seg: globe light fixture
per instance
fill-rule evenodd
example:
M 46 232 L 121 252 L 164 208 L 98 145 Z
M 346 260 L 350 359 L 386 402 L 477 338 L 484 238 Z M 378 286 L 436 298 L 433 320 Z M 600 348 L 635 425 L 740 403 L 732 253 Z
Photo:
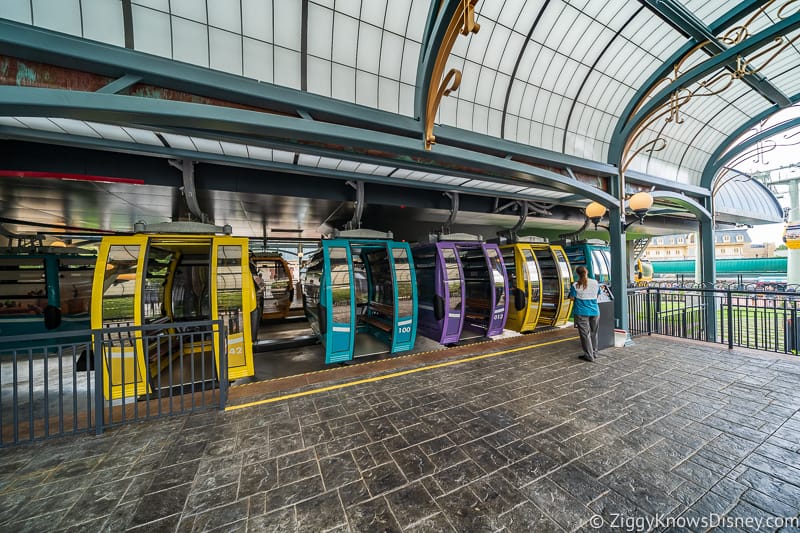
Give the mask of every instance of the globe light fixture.
M 653 197 L 647 192 L 638 192 L 630 197 L 628 201 L 628 207 L 632 210 L 636 220 L 623 224 L 623 231 L 627 230 L 628 227 L 638 220 L 641 225 L 648 211 L 653 206 Z
M 595 230 L 597 230 L 598 224 L 607 211 L 606 207 L 601 204 L 597 202 L 593 201 L 585 207 L 585 216 L 594 224 Z
M 628 227 L 638 221 L 641 225 L 647 213 L 652 206 L 654 201 L 652 195 L 647 192 L 639 192 L 632 195 L 628 200 L 628 207 L 632 212 L 635 219 L 629 222 L 625 222 L 623 216 L 622 232 L 626 231 Z M 598 230 L 598 225 L 601 220 L 607 213 L 607 208 L 598 202 L 593 201 L 585 207 L 585 215 L 590 222 L 594 224 L 594 229 Z

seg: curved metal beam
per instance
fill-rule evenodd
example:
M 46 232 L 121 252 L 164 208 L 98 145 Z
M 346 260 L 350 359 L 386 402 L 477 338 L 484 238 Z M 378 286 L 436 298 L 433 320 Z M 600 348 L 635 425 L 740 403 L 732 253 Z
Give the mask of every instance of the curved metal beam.
M 707 188 L 711 188 L 714 178 L 719 170 L 732 159 L 754 144 L 770 136 L 775 135 L 792 127 L 800 125 L 793 122 L 799 119 L 794 119 L 774 125 L 763 131 L 772 131 L 771 135 L 764 135 L 760 132 L 745 140 L 738 145 L 732 147 L 737 140 L 749 130 L 776 113 L 781 109 L 773 105 L 738 128 L 725 139 L 711 155 L 706 166 L 703 171 L 700 184 Z M 790 96 L 790 100 L 794 103 L 800 102 L 800 93 Z M 779 129 L 774 129 L 780 126 L 789 122 L 793 123 Z
M 528 202 L 524 200 L 518 202 L 520 213 L 519 219 L 517 223 L 509 230 L 513 234 L 520 230 L 523 227 L 528 216 L 529 215 Z
M 459 0 L 442 0 L 437 7 L 437 1 L 431 1 L 427 17 L 420 50 L 416 80 L 414 103 L 414 116 L 416 120 L 422 121 L 424 117 L 427 88 L 429 87 L 434 66 L 435 58 L 443 40 L 449 23 L 458 6 Z
M 619 135 L 623 142 L 613 153 L 609 149 L 609 161 L 620 161 L 622 156 L 622 146 L 630 137 L 638 126 L 643 121 L 661 106 L 669 101 L 670 97 L 678 90 L 695 82 L 735 60 L 737 56 L 742 56 L 761 48 L 778 36 L 782 36 L 800 27 L 800 13 L 796 13 L 739 43 L 711 59 L 692 68 L 657 93 L 641 107 L 623 128 Z
M 356 197 L 354 204 L 355 209 L 354 210 L 353 216 L 349 222 L 348 229 L 361 229 L 361 220 L 365 206 L 365 197 L 364 182 L 360 179 L 355 181 L 348 181 L 345 183 L 355 189 Z
M 594 187 L 584 187 L 581 183 L 557 173 L 505 159 L 449 146 L 441 146 L 433 153 L 424 149 L 417 140 L 386 133 L 303 119 L 185 102 L 165 101 L 146 98 L 61 90 L 0 86 L 0 115 L 15 116 L 63 117 L 102 122 L 143 125 L 150 128 L 167 127 L 184 131 L 188 128 L 218 138 L 250 138 L 255 141 L 296 139 L 302 152 L 314 153 L 318 145 L 337 146 L 341 158 L 360 159 L 363 155 L 376 156 L 402 167 L 402 161 L 415 161 L 454 175 L 459 175 L 464 171 L 490 181 L 506 178 L 522 186 L 538 186 L 582 196 L 608 206 L 616 202 L 616 198 Z
M 676 63 L 698 44 L 696 40 L 690 40 L 668 58 L 659 69 L 653 72 L 641 86 L 620 115 L 612 137 L 610 151 L 615 150 L 616 144 L 624 144 L 624 140 L 620 140 L 617 133 L 621 131 L 628 122 L 641 101 L 652 89 L 654 85 L 669 75 Z M 730 26 L 747 14 L 757 9 L 764 3 L 760 0 L 747 0 L 742 2 L 715 21 L 710 24 L 709 29 L 711 33 L 716 34 Z
M 457 217 L 459 210 L 459 193 L 456 191 L 448 191 L 443 194 L 449 199 L 451 203 L 451 207 L 450 214 L 446 223 L 445 224 L 445 233 L 451 233 L 451 229 Z
M 198 202 L 195 181 L 194 161 L 186 159 L 180 160 L 169 160 L 169 164 L 181 171 L 182 175 L 183 191 L 183 195 L 186 201 L 188 209 L 200 222 L 205 223 L 211 222 L 208 216 L 200 207 Z
M 675 0 L 643 0 L 650 9 L 682 32 L 689 35 L 695 43 L 707 42 L 704 49 L 714 56 L 724 51 L 726 47 L 709 28 L 692 12 Z M 788 97 L 762 75 L 757 73 L 749 73 L 742 77 L 742 81 L 767 99 L 773 104 L 785 107 L 789 105 Z M 728 70 L 734 72 L 734 67 L 728 66 Z
M 721 170 L 727 163 L 744 153 L 752 146 L 762 141 L 788 130 L 795 128 L 800 127 L 800 118 L 795 118 L 772 126 L 750 137 L 724 154 L 724 156 L 708 167 L 715 174 Z
M 661 199 L 668 200 L 672 204 L 678 204 L 687 211 L 693 214 L 697 220 L 701 222 L 703 221 L 710 222 L 712 219 L 712 215 L 703 205 L 692 199 L 681 194 L 669 191 L 654 191 L 649 192 L 655 201 Z

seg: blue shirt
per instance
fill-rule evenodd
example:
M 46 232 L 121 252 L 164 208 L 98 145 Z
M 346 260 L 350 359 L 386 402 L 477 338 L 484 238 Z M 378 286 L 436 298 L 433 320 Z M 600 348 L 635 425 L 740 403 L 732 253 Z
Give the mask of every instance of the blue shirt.
M 600 316 L 599 308 L 597 300 L 597 296 L 600 291 L 599 283 L 590 277 L 587 281 L 586 289 L 581 289 L 576 286 L 577 282 L 573 283 L 570 288 L 569 297 L 574 299 L 573 314 L 577 316 Z

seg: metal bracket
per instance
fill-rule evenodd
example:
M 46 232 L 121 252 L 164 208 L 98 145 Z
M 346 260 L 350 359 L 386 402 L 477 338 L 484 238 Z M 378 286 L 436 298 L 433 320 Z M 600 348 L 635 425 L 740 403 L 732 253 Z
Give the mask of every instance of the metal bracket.
M 527 219 L 529 213 L 527 200 L 522 200 L 517 202 L 520 207 L 520 216 L 518 221 L 509 231 L 512 235 L 516 235 L 516 234 L 524 225 Z
M 508 239 L 510 242 L 514 242 L 518 239 L 517 232 L 522 229 L 529 215 L 533 213 L 540 215 L 547 216 L 552 214 L 549 210 L 554 204 L 548 206 L 526 200 L 517 200 L 505 204 L 501 206 L 496 207 L 495 212 L 501 212 L 513 205 L 517 205 L 519 209 L 519 219 L 515 225 L 510 229 L 498 232 L 498 236 Z
M 449 217 L 442 229 L 442 233 L 448 234 L 451 233 L 452 227 L 457 217 L 459 209 L 459 193 L 454 191 L 452 192 L 448 191 L 443 193 L 443 195 L 449 198 L 451 202 L 451 208 Z
M 347 229 L 359 229 L 361 226 L 361 220 L 365 205 L 364 181 L 348 181 L 345 183 L 356 190 L 355 209 L 352 219 L 347 223 Z
M 194 166 L 196 162 L 187 160 L 172 160 L 168 160 L 170 165 L 177 169 L 181 170 L 183 185 L 182 189 L 189 211 L 203 223 L 209 223 L 211 222 L 207 214 L 202 211 L 197 200 L 196 194 Z

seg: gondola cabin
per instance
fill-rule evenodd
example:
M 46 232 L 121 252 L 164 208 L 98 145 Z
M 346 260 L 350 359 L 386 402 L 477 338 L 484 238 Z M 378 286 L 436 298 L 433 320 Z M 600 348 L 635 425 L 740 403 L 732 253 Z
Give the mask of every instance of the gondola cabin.
M 569 262 L 563 247 L 557 245 L 541 244 L 534 244 L 533 249 L 540 269 L 542 302 L 538 325 L 543 326 L 562 326 L 568 321 L 572 308 L 572 302 L 569 298 L 570 287 L 573 280 Z
M 442 344 L 451 344 L 469 336 L 471 332 L 486 336 L 500 335 L 505 327 L 508 298 L 508 287 L 503 261 L 498 245 L 475 241 L 455 242 L 442 241 L 415 246 L 412 250 L 417 278 L 419 301 L 419 332 Z
M 191 321 L 224 320 L 228 363 L 228 379 L 233 380 L 254 375 L 251 338 L 251 324 L 256 308 L 256 292 L 248 261 L 248 239 L 212 234 L 171 234 L 140 234 L 104 237 L 100 246 L 95 270 L 91 322 L 94 329 L 112 326 L 137 326 L 172 322 L 186 324 L 185 331 L 191 331 Z M 214 371 L 220 376 L 218 347 L 220 331 L 214 326 L 213 340 L 194 347 L 195 336 L 186 334 L 165 346 L 156 332 L 124 334 L 104 340 L 110 343 L 103 355 L 106 399 L 128 398 L 153 392 L 156 378 L 173 359 L 208 349 L 214 350 Z
M 294 298 L 294 282 L 289 264 L 279 253 L 255 252 L 251 256 L 251 260 L 255 266 L 257 290 L 262 291 L 263 297 L 262 319 L 279 319 L 286 318 L 289 314 L 291 304 Z
M 464 273 L 465 330 L 475 331 L 488 337 L 499 335 L 503 332 L 507 318 L 508 295 L 509 289 L 502 256 L 498 244 L 459 242 L 456 246 Z
M 608 245 L 602 241 L 592 240 L 565 245 L 564 249 L 567 255 L 570 268 L 574 269 L 579 266 L 583 266 L 587 268 L 588 276 L 596 280 L 600 283 L 606 284 L 610 283 L 611 262 L 610 249 Z
M 643 284 L 645 285 L 653 280 L 654 274 L 654 269 L 652 263 L 649 259 L 637 258 L 634 263 L 634 279 L 637 284 Z
M 507 327 L 515 331 L 526 332 L 531 331 L 538 326 L 560 326 L 567 322 L 571 308 L 571 302 L 568 297 L 572 277 L 566 255 L 562 247 L 538 242 L 515 242 L 501 247 L 510 289 L 508 320 Z
M 0 348 L 3 348 L 2 337 L 64 331 L 88 330 L 90 326 L 89 312 L 92 284 L 96 255 L 95 251 L 68 247 L 43 247 L 27 249 L 9 249 L 0 255 Z M 19 348 L 19 344 L 9 348 Z
M 796 249 L 800 249 L 800 223 L 796 222 L 791 222 L 786 224 L 782 238 L 788 249 L 792 250 Z
M 359 238 L 337 238 L 322 241 L 320 249 L 309 258 L 303 288 L 304 309 L 313 330 L 325 347 L 325 363 L 333 363 L 351 360 L 356 357 L 388 352 L 394 353 L 413 349 L 417 327 L 417 294 L 413 260 L 408 244 L 385 239 Z

